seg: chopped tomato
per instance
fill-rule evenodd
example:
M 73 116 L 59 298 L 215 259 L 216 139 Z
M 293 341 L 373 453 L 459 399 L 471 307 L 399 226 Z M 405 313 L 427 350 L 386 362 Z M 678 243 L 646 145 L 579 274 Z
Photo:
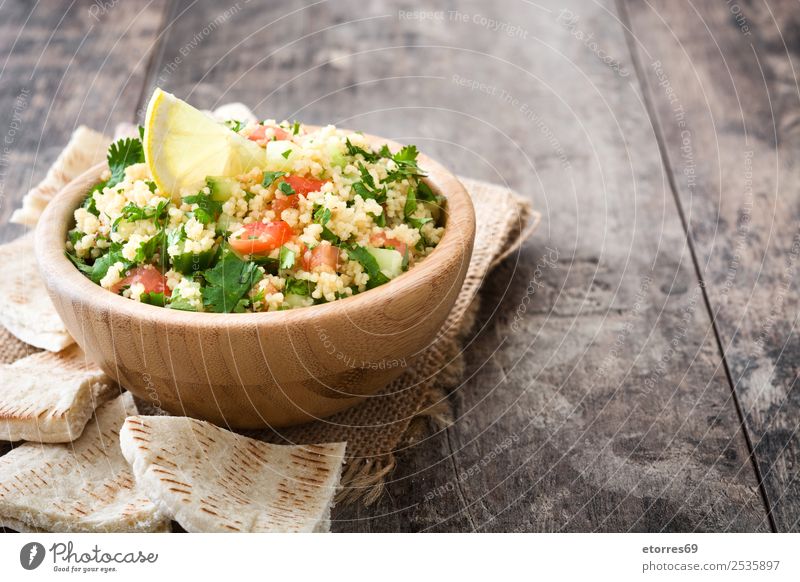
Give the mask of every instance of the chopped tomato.
M 252 131 L 248 137 L 248 139 L 258 142 L 266 140 L 266 133 L 268 129 L 272 129 L 275 139 L 280 140 L 287 140 L 291 139 L 291 134 L 285 130 L 277 126 L 259 125 Z
M 295 194 L 282 198 L 276 198 L 272 203 L 272 210 L 274 211 L 277 218 L 280 218 L 283 211 L 289 208 L 297 208 L 299 200 L 299 195 Z
M 311 178 L 306 178 L 298 176 L 288 175 L 281 178 L 281 181 L 287 182 L 292 188 L 296 194 L 304 195 L 304 196 L 311 192 L 316 192 L 320 190 L 325 183 L 325 181 Z
M 405 256 L 407 249 L 407 245 L 399 240 L 392 238 L 387 238 L 385 232 L 380 232 L 371 236 L 370 241 L 373 246 L 380 247 L 392 247 L 403 255 Z
M 111 289 L 114 293 L 118 293 L 125 288 L 141 282 L 144 287 L 144 293 L 163 293 L 167 298 L 172 294 L 166 283 L 166 277 L 157 269 L 150 265 L 136 267 L 128 271 L 123 279 L 114 285 Z
M 302 264 L 305 271 L 317 271 L 321 270 L 332 271 L 336 271 L 338 264 L 340 252 L 338 247 L 325 243 L 321 243 L 312 250 L 306 250 L 303 254 Z
M 265 253 L 278 248 L 293 237 L 294 233 L 289 225 L 283 221 L 276 221 L 268 223 L 256 222 L 245 225 L 243 234 L 237 237 L 231 237 L 228 242 L 235 251 L 241 254 L 258 254 Z

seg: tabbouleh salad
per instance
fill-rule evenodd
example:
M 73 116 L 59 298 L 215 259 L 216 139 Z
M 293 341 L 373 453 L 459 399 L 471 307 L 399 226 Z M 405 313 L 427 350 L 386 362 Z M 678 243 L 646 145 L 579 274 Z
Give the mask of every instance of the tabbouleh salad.
M 303 307 L 348 297 L 384 284 L 424 259 L 443 237 L 443 201 L 425 182 L 417 161 L 417 148 L 411 144 L 394 153 L 386 146 L 373 149 L 362 134 L 341 132 L 332 126 L 312 130 L 298 123 L 268 121 L 247 124 L 232 120 L 224 125 L 265 149 L 266 163 L 236 176 L 207 176 L 204 187 L 191 191 L 166 192 L 158 188 L 145 161 L 142 129 L 139 138 L 126 138 L 113 143 L 108 150 L 108 169 L 74 214 L 75 226 L 68 234 L 66 252 L 77 268 L 97 285 L 133 300 L 179 310 L 215 312 L 261 312 Z

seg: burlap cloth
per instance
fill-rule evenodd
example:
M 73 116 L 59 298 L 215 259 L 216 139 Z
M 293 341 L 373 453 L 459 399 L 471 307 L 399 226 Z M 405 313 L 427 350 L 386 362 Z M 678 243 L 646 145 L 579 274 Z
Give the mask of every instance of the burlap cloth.
M 476 235 L 473 254 L 463 287 L 454 306 L 436 340 L 426 354 L 376 397 L 371 397 L 355 407 L 323 420 L 291 428 L 247 432 L 248 436 L 279 443 L 347 442 L 346 462 L 338 501 L 346 503 L 360 499 L 369 504 L 380 496 L 385 478 L 395 467 L 394 451 L 404 446 L 410 435 L 410 427 L 415 419 L 426 416 L 445 424 L 449 421 L 448 389 L 459 384 L 463 370 L 462 341 L 471 328 L 478 302 L 478 292 L 485 275 L 498 263 L 519 248 L 537 226 L 539 218 L 528 201 L 503 187 L 465 178 L 460 179 L 472 197 L 476 216 Z M 39 350 L 18 340 L 4 329 L 0 327 L 0 363 L 10 363 Z M 140 401 L 139 405 L 144 413 L 159 414 Z

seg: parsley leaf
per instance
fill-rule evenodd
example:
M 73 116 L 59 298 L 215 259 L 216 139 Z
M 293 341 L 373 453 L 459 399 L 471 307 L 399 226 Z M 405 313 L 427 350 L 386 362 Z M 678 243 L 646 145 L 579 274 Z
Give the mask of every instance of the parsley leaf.
M 121 245 L 117 243 L 112 245 L 108 252 L 94 261 L 90 278 L 94 283 L 99 284 L 100 280 L 106 275 L 110 267 L 120 261 L 123 265 L 122 272 L 132 267 L 135 264 L 123 257 L 121 251 Z
M 232 119 L 230 120 L 226 120 L 223 124 L 233 131 L 237 133 L 244 128 L 246 124 L 241 121 Z
M 300 130 L 300 124 L 298 121 L 294 121 L 292 128 L 292 134 L 294 135 L 298 135 Z
M 415 145 L 407 145 L 391 157 L 397 165 L 397 169 L 389 173 L 387 177 L 387 181 L 396 181 L 412 177 L 420 177 L 425 175 L 417 164 L 418 151 Z
M 407 220 L 417 209 L 416 194 L 414 188 L 410 188 L 407 195 L 406 201 L 404 207 L 404 215 Z
M 313 216 L 314 222 L 318 223 L 324 226 L 330 221 L 331 217 L 331 213 L 330 209 L 324 206 L 319 206 L 314 210 Z
M 381 270 L 375 258 L 366 248 L 356 245 L 347 248 L 348 255 L 351 259 L 355 260 L 361 264 L 369 276 L 367 287 L 369 289 L 379 286 L 389 281 L 389 279 Z
M 273 172 L 265 171 L 262 182 L 262 186 L 266 188 L 270 186 L 276 179 L 282 176 L 286 175 L 285 172 Z
M 109 167 L 111 171 L 111 176 L 106 185 L 108 187 L 113 187 L 124 179 L 124 169 L 131 165 L 145 162 L 142 143 L 139 139 L 133 138 L 125 138 L 112 143 L 108 150 L 107 159 Z
M 284 295 L 293 294 L 303 296 L 310 296 L 313 290 L 314 285 L 311 281 L 299 279 L 287 278 L 284 289 Z
M 164 307 L 166 304 L 166 300 L 164 292 L 146 292 L 141 295 L 141 302 L 161 307 Z
M 112 226 L 112 230 L 116 230 L 119 223 L 123 220 L 130 222 L 153 219 L 158 227 L 166 215 L 167 208 L 170 201 L 164 198 L 154 207 L 149 206 L 141 207 L 130 201 L 122 210 L 121 214 L 114 222 Z
M 347 150 L 349 155 L 354 156 L 361 154 L 366 162 L 375 162 L 379 160 L 382 154 L 377 154 L 354 145 L 346 138 L 346 144 Z
M 279 253 L 279 269 L 290 269 L 294 266 L 296 258 L 296 253 L 292 250 L 285 246 L 281 246 Z
M 214 199 L 209 195 L 200 193 L 182 198 L 184 202 L 190 204 L 195 204 L 199 207 L 192 212 L 197 221 L 205 225 L 211 223 L 219 216 L 222 211 L 222 204 Z
M 244 261 L 230 250 L 219 261 L 216 266 L 205 271 L 203 276 L 209 284 L 202 289 L 203 303 L 210 311 L 221 313 L 242 312 L 247 304 L 246 295 L 253 285 L 262 278 L 262 273 L 257 264 Z
M 283 181 L 279 184 L 278 188 L 281 192 L 288 196 L 295 194 L 295 191 L 291 185 L 287 182 Z
M 287 149 L 280 155 L 286 159 L 291 155 L 292 151 L 292 149 Z

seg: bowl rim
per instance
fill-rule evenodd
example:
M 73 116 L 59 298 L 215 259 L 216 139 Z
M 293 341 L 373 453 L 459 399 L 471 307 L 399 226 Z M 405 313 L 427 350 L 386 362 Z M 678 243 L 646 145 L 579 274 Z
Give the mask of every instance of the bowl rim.
M 103 162 L 92 167 L 72 180 L 57 193 L 45 208 L 35 228 L 35 255 L 39 270 L 52 296 L 55 288 L 82 302 L 100 305 L 112 312 L 150 322 L 189 325 L 197 327 L 224 327 L 233 324 L 246 325 L 275 323 L 289 324 L 320 318 L 347 310 L 357 310 L 412 290 L 438 271 L 442 265 L 457 261 L 470 263 L 475 232 L 475 215 L 471 197 L 456 176 L 435 160 L 420 152 L 418 164 L 427 175 L 425 180 L 433 190 L 447 199 L 446 212 L 447 220 L 443 237 L 432 252 L 420 263 L 387 283 L 346 298 L 302 308 L 268 312 L 225 313 L 181 311 L 138 302 L 113 293 L 94 283 L 79 271 L 66 256 L 64 244 L 74 212 L 92 185 L 97 183 L 103 170 L 107 169 L 107 164 Z M 372 143 L 387 144 L 393 150 L 401 148 L 401 144 L 385 138 L 364 134 Z

